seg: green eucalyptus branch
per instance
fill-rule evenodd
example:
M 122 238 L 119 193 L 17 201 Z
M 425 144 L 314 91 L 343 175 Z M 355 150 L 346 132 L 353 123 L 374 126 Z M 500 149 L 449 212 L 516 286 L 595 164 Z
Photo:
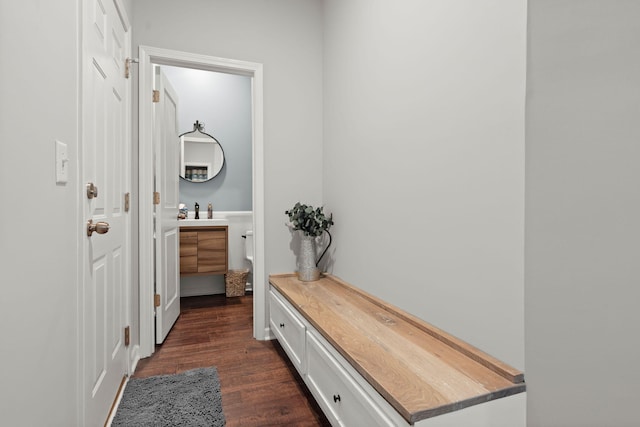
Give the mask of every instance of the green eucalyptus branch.
M 317 237 L 323 234 L 324 231 L 328 231 L 330 227 L 334 224 L 331 213 L 327 218 L 323 211 L 323 207 L 315 208 L 312 206 L 297 202 L 292 209 L 285 211 L 285 214 L 289 217 L 291 228 L 294 230 L 301 230 L 305 236 L 310 236 Z

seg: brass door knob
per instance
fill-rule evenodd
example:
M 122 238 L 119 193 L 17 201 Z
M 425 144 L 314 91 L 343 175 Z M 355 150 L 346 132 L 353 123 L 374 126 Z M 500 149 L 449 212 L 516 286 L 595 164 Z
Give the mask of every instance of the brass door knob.
M 97 232 L 99 234 L 104 234 L 108 232 L 110 227 L 109 223 L 105 222 L 98 222 L 94 224 L 92 220 L 90 219 L 87 223 L 87 236 L 92 236 L 93 232 Z

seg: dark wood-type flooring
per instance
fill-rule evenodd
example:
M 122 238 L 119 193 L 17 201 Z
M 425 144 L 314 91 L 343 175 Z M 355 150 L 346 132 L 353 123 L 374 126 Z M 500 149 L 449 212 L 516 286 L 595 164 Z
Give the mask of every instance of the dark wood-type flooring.
M 157 346 L 153 356 L 139 361 L 134 377 L 143 377 L 162 374 L 173 374 L 196 368 L 213 366 L 217 368 L 221 383 L 223 409 L 227 422 L 227 427 L 246 426 L 330 426 L 313 398 L 277 341 L 256 341 L 252 335 L 253 302 L 251 294 L 241 297 L 227 298 L 223 295 L 182 298 L 180 316 L 162 345 Z

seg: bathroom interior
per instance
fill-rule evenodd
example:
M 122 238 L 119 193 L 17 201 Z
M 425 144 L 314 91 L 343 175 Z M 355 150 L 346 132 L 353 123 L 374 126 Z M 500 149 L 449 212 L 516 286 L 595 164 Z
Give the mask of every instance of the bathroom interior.
M 252 184 L 252 142 L 251 79 L 247 76 L 164 65 L 157 66 L 156 73 L 163 73 L 177 95 L 177 123 L 179 135 L 175 142 L 180 148 L 179 202 L 186 219 L 179 219 L 178 224 L 183 232 L 189 226 L 222 226 L 227 228 L 227 270 L 248 271 L 242 278 L 246 278 L 245 291 L 252 292 L 253 231 Z M 217 294 L 225 294 L 225 275 L 218 273 L 202 273 L 186 274 L 181 270 L 180 281 L 180 297 L 188 297 Z M 215 147 L 215 153 L 208 147 Z

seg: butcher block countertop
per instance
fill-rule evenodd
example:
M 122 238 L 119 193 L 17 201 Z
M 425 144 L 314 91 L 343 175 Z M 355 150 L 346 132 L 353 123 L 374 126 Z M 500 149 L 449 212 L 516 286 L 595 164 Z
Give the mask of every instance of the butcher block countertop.
M 523 373 L 453 336 L 331 275 L 326 275 L 316 282 L 300 282 L 294 274 L 270 275 L 270 284 L 282 294 L 389 403 L 410 423 L 492 400 L 523 392 L 526 388 Z

